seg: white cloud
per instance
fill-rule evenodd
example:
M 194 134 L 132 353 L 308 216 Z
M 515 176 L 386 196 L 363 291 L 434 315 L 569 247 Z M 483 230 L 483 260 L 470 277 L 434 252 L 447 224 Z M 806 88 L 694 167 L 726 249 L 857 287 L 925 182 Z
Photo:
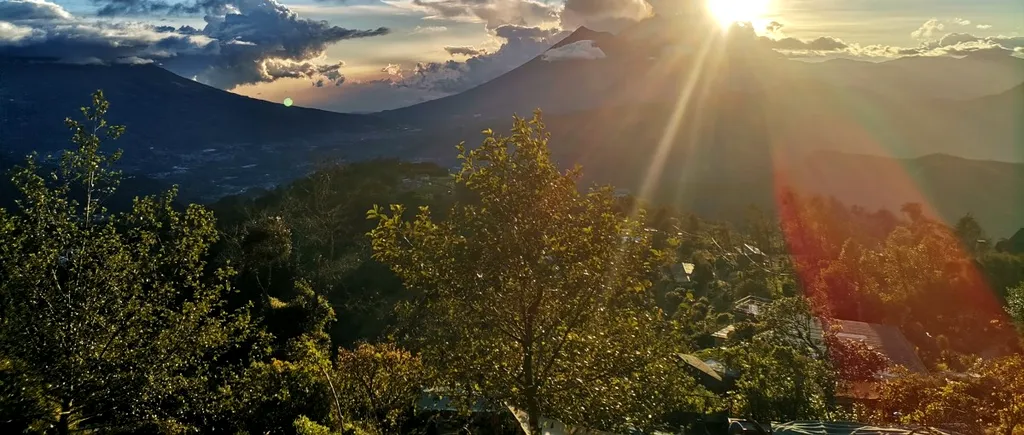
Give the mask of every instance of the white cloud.
M 0 3 L 0 20 L 9 21 L 34 20 L 69 20 L 74 17 L 60 5 L 44 0 L 7 0 Z
M 448 28 L 444 26 L 417 26 L 409 33 L 416 34 L 427 34 L 440 33 L 448 31 Z
M 957 17 L 952 20 L 953 23 L 959 25 L 963 26 L 967 26 L 971 24 L 971 21 L 969 20 Z
M 577 60 L 589 60 L 602 59 L 606 57 L 605 53 L 601 49 L 595 45 L 595 41 L 589 40 L 581 40 L 556 48 L 551 49 L 547 51 L 542 55 L 542 59 L 546 61 Z
M 443 62 L 418 63 L 410 68 L 403 68 L 398 65 L 390 64 L 381 70 L 389 76 L 379 80 L 346 83 L 337 89 L 330 90 L 331 95 L 319 106 L 329 110 L 344 111 L 375 111 L 397 108 L 461 92 L 484 83 L 506 73 L 540 55 L 557 42 L 566 37 L 570 33 L 557 29 L 547 29 L 506 25 L 493 29 L 493 36 L 503 42 L 498 50 L 468 57 L 465 61 L 450 60 Z
M 914 39 L 921 40 L 928 40 L 942 31 L 946 26 L 936 18 L 932 18 L 924 23 L 916 30 L 911 33 L 911 35 Z
M 428 14 L 428 19 L 439 19 L 466 20 L 485 23 L 490 30 L 503 25 L 532 26 L 542 25 L 557 21 L 560 8 L 547 3 L 534 0 L 412 0 L 413 6 Z
M 16 46 L 44 36 L 42 32 L 27 26 L 21 26 L 5 21 L 0 21 L 0 47 L 7 46 Z
M 976 27 L 979 29 L 983 30 L 987 30 L 993 27 L 991 26 L 993 25 L 983 24 L 978 24 Z

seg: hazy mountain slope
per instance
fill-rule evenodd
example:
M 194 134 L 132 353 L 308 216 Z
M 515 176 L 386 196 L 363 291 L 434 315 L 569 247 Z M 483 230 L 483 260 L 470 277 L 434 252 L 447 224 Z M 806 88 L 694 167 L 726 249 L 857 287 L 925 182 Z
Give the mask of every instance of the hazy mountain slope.
M 792 73 L 802 77 L 825 81 L 839 86 L 860 88 L 879 93 L 950 99 L 970 99 L 1003 92 L 1024 82 L 1024 59 L 1001 54 L 975 53 L 962 58 L 921 56 L 905 57 L 883 62 L 856 61 L 845 59 L 835 59 L 816 63 L 794 62 Z
M 3 139 L 15 147 L 39 149 L 64 146 L 64 137 L 53 138 L 51 132 L 59 130 L 64 117 L 76 114 L 78 107 L 89 104 L 90 92 L 101 88 L 112 103 L 110 118 L 131 127 L 124 137 L 124 141 L 183 151 L 207 148 L 214 142 L 265 142 L 290 139 L 300 132 L 306 135 L 364 131 L 378 127 L 382 124 L 372 117 L 331 113 L 314 109 L 291 107 L 246 97 L 212 88 L 179 76 L 153 65 L 127 65 L 105 66 L 3 61 L 0 82 L 3 98 Z
M 101 88 L 112 105 L 107 118 L 114 123 L 126 125 L 128 130 L 115 145 L 124 149 L 124 169 L 174 182 L 210 195 L 232 192 L 246 186 L 276 183 L 304 173 L 303 167 L 318 159 L 321 154 L 340 154 L 357 159 L 380 151 L 361 148 L 359 140 L 369 136 L 389 133 L 389 124 L 374 116 L 341 114 L 280 104 L 249 98 L 203 85 L 152 65 L 75 65 L 7 59 L 0 59 L 0 148 L 14 155 L 23 155 L 28 152 L 52 153 L 68 146 L 70 134 L 63 124 L 64 117 L 79 115 L 78 107 L 90 105 L 90 93 Z
M 1024 164 L 973 160 L 938 154 L 912 159 L 890 159 L 881 157 L 831 153 L 816 153 L 808 157 L 804 165 L 789 174 L 793 183 L 803 191 L 832 195 L 846 202 L 872 208 L 882 207 L 897 211 L 901 204 L 912 201 L 923 203 L 948 222 L 952 222 L 969 212 L 973 214 L 991 236 L 1007 237 L 1024 226 Z

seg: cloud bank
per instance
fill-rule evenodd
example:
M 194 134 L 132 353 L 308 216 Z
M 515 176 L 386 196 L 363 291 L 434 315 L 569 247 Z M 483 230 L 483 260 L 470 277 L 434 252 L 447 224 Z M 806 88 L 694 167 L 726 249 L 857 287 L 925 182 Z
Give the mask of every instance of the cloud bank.
M 327 64 L 322 61 L 326 47 L 340 41 L 388 34 L 389 29 L 355 30 L 332 26 L 326 22 L 303 19 L 275 0 L 198 0 L 192 3 L 172 3 L 150 0 L 97 0 L 100 15 L 111 16 L 126 14 L 185 14 L 204 13 L 205 26 L 201 29 L 185 26 L 176 28 L 145 23 L 74 17 L 60 6 L 45 0 L 8 0 L 0 4 L 0 55 L 18 57 L 45 57 L 68 62 L 109 63 L 156 63 L 176 73 L 222 89 L 230 89 L 238 85 L 268 82 L 281 78 L 308 78 L 315 84 L 342 84 L 341 63 Z
M 777 22 L 770 22 L 764 32 L 768 35 L 759 37 L 761 43 L 765 46 L 791 57 L 799 58 L 808 57 L 841 56 L 872 58 L 893 58 L 907 56 L 966 56 L 972 54 L 985 53 L 995 55 L 1008 55 L 1024 53 L 1024 36 L 1006 36 L 1002 35 L 981 37 L 962 32 L 945 32 L 949 25 L 968 26 L 972 23 L 968 20 L 957 18 L 945 21 L 933 18 L 926 21 L 919 28 L 912 32 L 910 36 L 920 41 L 917 46 L 905 47 L 882 45 L 862 45 L 855 43 L 849 43 L 837 38 L 826 36 L 810 39 L 799 39 L 785 36 L 781 31 L 783 25 Z M 977 26 L 986 30 L 992 26 Z
M 542 59 L 546 61 L 577 60 L 589 60 L 602 59 L 606 57 L 605 53 L 601 49 L 595 45 L 595 41 L 589 40 L 581 40 L 548 50 L 542 55 Z

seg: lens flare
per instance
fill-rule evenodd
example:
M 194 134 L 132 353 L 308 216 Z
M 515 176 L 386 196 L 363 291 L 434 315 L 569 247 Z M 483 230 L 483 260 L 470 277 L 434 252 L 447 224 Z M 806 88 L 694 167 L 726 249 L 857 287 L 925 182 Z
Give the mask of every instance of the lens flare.
M 707 0 L 707 8 L 710 13 L 722 27 L 727 28 L 738 22 L 752 22 L 762 19 L 765 14 L 769 12 L 770 0 Z

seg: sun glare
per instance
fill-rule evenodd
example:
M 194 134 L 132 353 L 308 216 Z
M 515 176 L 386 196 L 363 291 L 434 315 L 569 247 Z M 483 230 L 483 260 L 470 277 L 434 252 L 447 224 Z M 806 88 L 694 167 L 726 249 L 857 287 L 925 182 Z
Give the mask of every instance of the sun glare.
M 707 0 L 707 7 L 711 14 L 719 23 L 723 27 L 728 27 L 737 22 L 753 22 L 762 18 L 768 11 L 770 4 L 770 0 Z

